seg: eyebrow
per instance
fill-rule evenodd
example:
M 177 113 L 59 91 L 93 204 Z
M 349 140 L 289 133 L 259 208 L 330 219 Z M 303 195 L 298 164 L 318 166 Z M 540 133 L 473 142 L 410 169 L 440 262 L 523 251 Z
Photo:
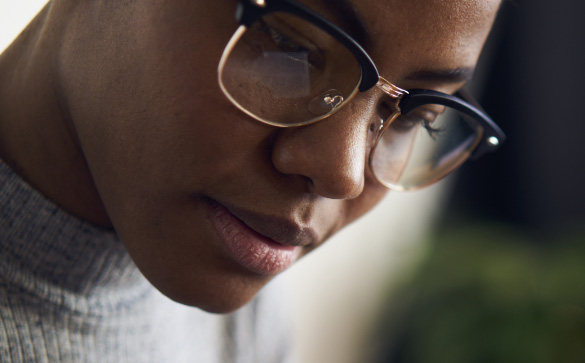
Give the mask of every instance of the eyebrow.
M 359 44 L 364 48 L 367 48 L 371 43 L 371 35 L 363 19 L 359 14 L 353 4 L 348 0 L 321 0 L 331 11 L 335 16 L 341 20 L 344 30 Z
M 371 33 L 368 29 L 364 20 L 350 0 L 322 0 L 322 3 L 329 7 L 334 15 L 341 20 L 343 27 L 352 38 L 365 49 L 367 50 L 372 41 Z M 475 69 L 472 67 L 461 67 L 452 69 L 421 70 L 410 73 L 405 79 L 411 81 L 418 81 L 444 83 L 457 83 L 466 82 L 472 79 Z
M 413 72 L 409 74 L 405 77 L 405 80 L 414 81 L 439 82 L 444 83 L 456 83 L 468 81 L 473 77 L 474 72 L 474 68 L 470 67 L 459 67 L 461 68 L 449 69 L 425 70 L 421 70 Z

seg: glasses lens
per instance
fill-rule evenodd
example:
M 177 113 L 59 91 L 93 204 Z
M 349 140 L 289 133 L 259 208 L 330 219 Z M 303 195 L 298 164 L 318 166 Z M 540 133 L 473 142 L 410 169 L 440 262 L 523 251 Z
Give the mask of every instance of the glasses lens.
M 482 137 L 483 129 L 476 120 L 461 112 L 445 106 L 428 104 L 418 107 L 406 115 L 400 115 L 385 131 L 373 151 L 371 163 L 374 173 L 380 182 L 393 189 L 400 190 L 412 190 L 428 185 L 447 175 L 467 159 Z
M 361 67 L 351 52 L 328 33 L 316 26 L 300 18 L 290 14 L 277 12 L 265 16 L 248 29 L 242 28 L 234 37 L 225 52 L 220 65 L 220 85 L 229 99 L 246 113 L 269 124 L 287 126 L 298 126 L 322 119 L 338 109 L 354 95 L 361 80 Z

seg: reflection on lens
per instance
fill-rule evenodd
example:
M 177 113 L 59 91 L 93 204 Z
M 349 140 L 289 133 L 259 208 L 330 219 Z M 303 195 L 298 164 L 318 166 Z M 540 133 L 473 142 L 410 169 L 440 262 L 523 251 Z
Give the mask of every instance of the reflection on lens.
M 482 128 L 476 120 L 456 110 L 440 105 L 424 105 L 415 109 L 408 114 L 399 116 L 388 128 L 383 134 L 373 152 L 371 162 L 374 173 L 380 182 L 391 188 L 399 190 L 410 190 L 425 186 L 445 176 L 466 160 L 481 140 Z
M 322 115 L 328 113 L 342 105 L 344 101 L 344 97 L 342 96 L 342 92 L 333 89 L 325 92 L 317 96 L 309 103 L 308 108 L 309 112 L 316 116 Z
M 325 117 L 333 112 L 354 96 L 361 80 L 361 67 L 351 52 L 334 38 L 319 28 L 304 20 L 286 13 L 272 13 L 264 17 L 248 29 L 237 33 L 224 54 L 220 63 L 220 85 L 228 97 L 245 112 L 254 117 L 270 124 L 281 124 L 287 126 L 294 126 L 309 123 Z M 325 95 L 332 90 L 335 94 L 331 96 Z

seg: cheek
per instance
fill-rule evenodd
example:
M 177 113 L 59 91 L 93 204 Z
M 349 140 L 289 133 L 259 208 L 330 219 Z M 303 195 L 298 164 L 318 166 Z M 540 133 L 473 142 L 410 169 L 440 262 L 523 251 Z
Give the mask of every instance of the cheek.
M 76 49 L 86 49 L 79 44 L 69 44 L 66 51 L 70 53 L 63 66 L 69 70 L 64 86 L 78 139 L 109 217 L 137 266 L 150 281 L 166 295 L 180 302 L 219 312 L 232 310 L 249 300 L 266 282 L 268 278 L 248 275 L 234 269 L 218 251 L 216 237 L 212 231 L 198 193 L 219 180 L 232 178 L 238 161 L 233 150 L 246 150 L 254 154 L 265 137 L 264 128 L 243 120 L 221 93 L 217 84 L 216 67 L 224 44 L 222 31 L 214 38 L 199 39 L 195 36 L 181 39 L 168 35 L 173 31 L 189 34 L 179 23 L 176 28 L 157 28 L 156 24 L 140 25 L 130 24 L 118 35 L 126 46 L 121 49 L 111 48 L 107 44 L 121 44 L 112 36 L 103 38 L 81 55 Z M 84 43 L 84 33 L 77 40 Z
M 199 171 L 198 179 L 206 176 L 205 170 L 223 165 L 218 162 L 229 149 L 229 139 L 241 130 L 233 126 L 232 107 L 222 94 L 217 84 L 216 68 L 222 51 L 233 27 L 231 22 L 211 32 L 213 17 L 201 16 L 205 20 L 195 23 L 200 31 L 195 31 L 193 21 L 186 14 L 207 11 L 199 8 L 185 11 L 185 5 L 175 7 L 184 11 L 181 15 L 168 6 L 165 11 L 148 11 L 134 18 L 132 23 L 116 25 L 119 31 L 105 34 L 101 40 L 91 43 L 84 40 L 89 34 L 80 34 L 77 43 L 69 45 L 69 62 L 63 65 L 69 70 L 65 86 L 71 106 L 71 114 L 81 145 L 103 199 L 111 199 L 113 204 L 125 199 L 122 195 L 126 190 L 132 192 L 138 179 L 146 191 L 161 189 L 162 184 L 183 178 L 185 185 L 194 183 L 192 175 Z M 76 49 L 87 49 L 79 43 L 94 44 L 86 53 L 80 54 Z M 213 14 L 233 13 L 231 7 L 223 12 L 214 10 Z M 124 44 L 124 47 L 112 47 L 107 44 Z M 217 114 L 217 110 L 227 110 L 222 114 Z

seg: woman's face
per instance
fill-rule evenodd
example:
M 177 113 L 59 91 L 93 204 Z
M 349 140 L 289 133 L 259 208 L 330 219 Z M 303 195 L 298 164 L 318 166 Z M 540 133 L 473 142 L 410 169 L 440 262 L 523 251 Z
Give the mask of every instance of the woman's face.
M 374 90 L 358 94 L 350 104 L 328 119 L 305 127 L 281 129 L 262 124 L 241 113 L 224 96 L 217 83 L 217 67 L 223 49 L 238 25 L 234 19 L 236 1 L 155 0 L 127 2 L 112 11 L 110 2 L 87 2 L 70 22 L 74 35 L 63 43 L 63 87 L 72 120 L 71 126 L 108 216 L 136 264 L 153 285 L 174 300 L 215 312 L 227 312 L 245 304 L 273 277 L 342 228 L 371 209 L 387 192 L 374 180 L 367 167 L 369 125 L 377 116 L 376 104 L 381 94 Z M 499 0 L 350 0 L 368 32 L 367 49 L 382 75 L 401 88 L 428 88 L 451 93 L 464 84 L 460 70 L 474 67 L 499 5 Z M 337 13 L 330 11 L 332 2 L 304 0 L 304 4 L 343 27 Z

